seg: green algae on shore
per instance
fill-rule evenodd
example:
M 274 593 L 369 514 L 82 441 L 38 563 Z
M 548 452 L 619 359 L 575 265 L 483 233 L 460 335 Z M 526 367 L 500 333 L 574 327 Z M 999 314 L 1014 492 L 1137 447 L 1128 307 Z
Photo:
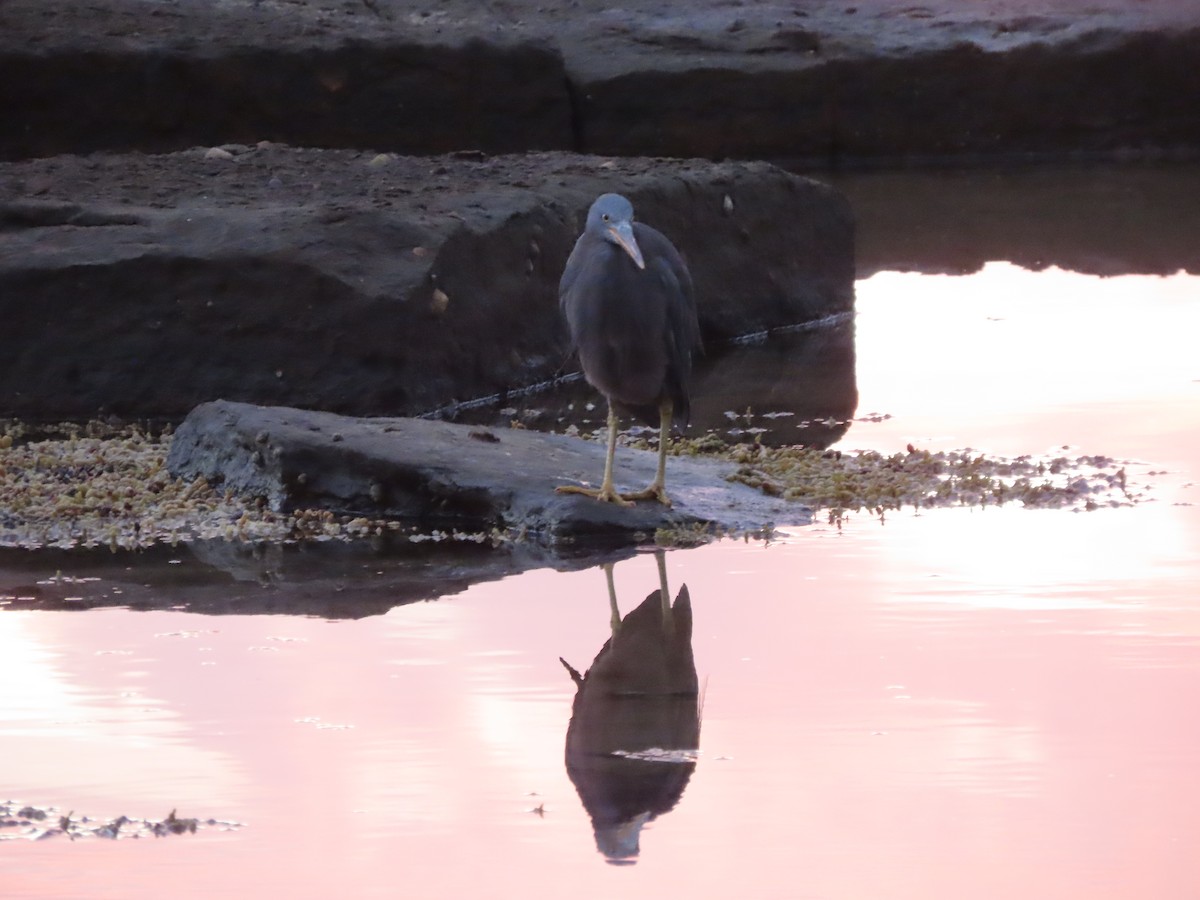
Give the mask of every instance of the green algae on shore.
M 726 478 L 827 513 L 831 522 L 840 522 L 847 512 L 866 511 L 878 516 L 907 507 L 916 509 L 958 506 L 986 507 L 1016 502 L 1028 508 L 1092 510 L 1132 505 L 1144 498 L 1127 480 L 1125 463 L 1101 455 L 997 457 L 973 450 L 929 451 L 909 446 L 902 452 L 821 450 L 802 446 L 769 447 L 758 442 L 730 444 L 712 433 L 693 439 L 678 439 L 670 450 L 673 455 L 706 455 L 729 460 L 737 468 Z M 648 446 L 646 442 L 634 440 L 630 446 Z
M 1124 466 L 1104 456 L 1000 458 L 969 450 L 932 452 L 914 449 L 888 455 L 874 451 L 832 452 L 793 447 L 775 448 L 749 445 L 735 449 L 732 455 L 739 465 L 729 479 L 827 511 L 832 521 L 849 511 L 867 510 L 879 515 L 906 507 L 988 506 L 1016 502 L 1030 508 L 1068 508 L 1086 510 L 1131 505 L 1139 498 L 1130 491 Z
M 136 426 L 113 427 L 95 422 L 84 424 L 64 423 L 32 429 L 18 422 L 0 428 L 0 546 L 30 549 L 108 547 L 114 551 L 208 539 L 255 542 L 291 542 L 305 540 L 350 540 L 395 532 L 413 542 L 459 540 L 483 543 L 494 535 L 411 529 L 399 522 L 340 515 L 318 509 L 279 513 L 270 510 L 262 499 L 217 490 L 201 477 L 188 483 L 170 476 L 165 463 L 172 432 L 154 433 Z

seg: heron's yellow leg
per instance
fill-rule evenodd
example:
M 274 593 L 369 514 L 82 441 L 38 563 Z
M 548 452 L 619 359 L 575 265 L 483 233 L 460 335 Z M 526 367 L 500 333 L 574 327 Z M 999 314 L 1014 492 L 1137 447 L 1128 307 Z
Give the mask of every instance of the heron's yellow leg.
M 655 551 L 660 587 L 660 603 L 664 634 L 670 638 L 674 633 L 673 609 L 668 585 L 665 561 L 665 552 L 660 549 Z
M 617 493 L 613 484 L 613 470 L 618 428 L 618 418 L 615 410 L 610 402 L 608 412 L 608 439 L 604 475 L 600 488 L 588 488 L 577 485 L 563 485 L 556 488 L 556 492 L 580 494 L 606 502 L 612 502 L 622 506 L 632 505 L 629 499 Z
M 623 499 L 632 501 L 646 499 L 653 499 L 668 507 L 673 506 L 665 491 L 665 478 L 666 458 L 671 428 L 673 409 L 672 402 L 667 398 L 660 405 L 660 432 L 657 468 L 655 479 L 648 487 L 640 491 L 620 495 Z
M 618 634 L 622 621 L 618 606 L 613 573 L 613 563 L 606 563 L 602 565 L 605 571 L 610 608 L 610 623 L 611 631 L 614 637 Z

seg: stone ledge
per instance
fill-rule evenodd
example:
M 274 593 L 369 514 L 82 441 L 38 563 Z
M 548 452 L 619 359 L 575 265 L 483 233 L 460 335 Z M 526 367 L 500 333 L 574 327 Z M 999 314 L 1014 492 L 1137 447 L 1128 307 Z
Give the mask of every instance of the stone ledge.
M 44 420 L 83 419 L 104 414 L 177 420 L 198 403 L 217 398 L 364 414 L 414 415 L 451 403 L 526 387 L 571 370 L 557 302 L 557 281 L 592 200 L 603 191 L 620 190 L 632 198 L 639 216 L 673 238 L 692 266 L 704 336 L 710 342 L 849 312 L 853 305 L 853 221 L 848 205 L 836 190 L 763 163 L 599 159 L 562 154 L 413 158 L 348 151 L 302 150 L 274 146 L 156 155 L 64 157 L 0 165 L 0 312 L 9 353 L 0 373 L 0 415 Z
M 615 9 L 608 0 L 577 0 L 569 4 L 445 2 L 232 0 L 218 5 L 178 0 L 95 0 L 85 3 L 4 0 L 0 16 L 0 159 L 131 148 L 158 152 L 200 145 L 263 140 L 404 152 L 557 150 L 638 155 L 793 158 L 832 161 L 1036 154 L 1200 153 L 1200 67 L 1200 4 L 1195 0 L 1092 0 L 1019 0 L 982 4 L 935 0 L 907 6 L 888 0 L 824 3 L 628 2 Z

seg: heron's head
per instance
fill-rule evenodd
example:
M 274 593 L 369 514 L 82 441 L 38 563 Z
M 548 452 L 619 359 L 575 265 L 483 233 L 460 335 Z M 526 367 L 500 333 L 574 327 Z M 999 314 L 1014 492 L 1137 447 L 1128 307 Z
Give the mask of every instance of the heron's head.
M 609 193 L 601 195 L 592 205 L 588 214 L 586 229 L 607 241 L 616 245 L 626 252 L 640 270 L 645 268 L 645 261 L 633 235 L 633 208 L 631 202 L 621 195 Z

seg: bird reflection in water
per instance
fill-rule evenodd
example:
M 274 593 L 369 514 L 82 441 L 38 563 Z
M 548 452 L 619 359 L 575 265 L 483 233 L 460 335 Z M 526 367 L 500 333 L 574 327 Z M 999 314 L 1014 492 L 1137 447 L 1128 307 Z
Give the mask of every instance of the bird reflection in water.
M 682 585 L 672 604 L 667 584 L 664 554 L 656 552 L 660 587 L 622 618 L 618 608 L 611 564 L 604 564 L 611 612 L 611 635 L 583 675 L 560 658 L 578 688 L 566 737 L 566 770 L 591 818 L 599 851 L 613 864 L 630 864 L 636 861 L 642 827 L 678 804 L 694 770 L 700 730 L 700 699 L 692 645 L 692 612 L 687 585 Z

